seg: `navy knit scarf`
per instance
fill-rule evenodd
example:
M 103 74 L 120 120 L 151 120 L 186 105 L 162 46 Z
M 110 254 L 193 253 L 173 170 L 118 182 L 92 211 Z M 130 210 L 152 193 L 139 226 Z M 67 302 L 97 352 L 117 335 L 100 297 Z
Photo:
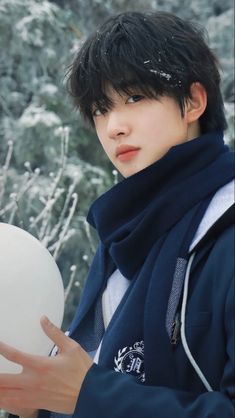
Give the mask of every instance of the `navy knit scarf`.
M 80 305 L 71 326 L 71 337 L 80 342 L 87 351 L 96 350 L 101 339 L 103 337 L 102 347 L 100 354 L 100 364 L 115 369 L 115 360 L 123 347 L 133 347 L 135 343 L 144 343 L 145 381 L 149 384 L 163 385 L 169 381 L 169 374 L 175 371 L 169 361 L 171 354 L 171 328 L 179 303 L 182 287 L 184 272 L 188 257 L 188 249 L 202 217 L 214 193 L 234 177 L 233 165 L 234 159 L 233 154 L 224 143 L 222 133 L 213 133 L 204 135 L 188 142 L 172 147 L 165 156 L 150 166 L 122 181 L 95 201 L 88 214 L 88 222 L 97 230 L 101 242 L 89 272 Z M 118 268 L 131 283 L 103 336 L 103 328 L 101 310 L 101 295 L 111 273 Z

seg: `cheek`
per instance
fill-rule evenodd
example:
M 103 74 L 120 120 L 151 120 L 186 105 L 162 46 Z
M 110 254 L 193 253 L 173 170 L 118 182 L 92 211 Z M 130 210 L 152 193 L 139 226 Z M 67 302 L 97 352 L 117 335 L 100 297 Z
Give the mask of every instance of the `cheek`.
M 145 115 L 139 115 L 141 116 L 137 119 L 138 121 L 138 126 L 141 126 L 142 130 L 149 130 L 151 129 L 155 131 L 158 130 L 162 131 L 167 125 L 167 122 L 169 122 L 169 114 L 161 107 L 159 108 L 149 109 L 148 112 L 145 112 Z
M 104 151 L 110 160 L 112 157 L 112 153 L 110 148 L 111 142 L 111 141 L 106 138 L 104 132 L 100 130 L 96 130 L 96 133 L 98 137 L 98 139 Z
M 105 150 L 105 142 L 104 129 L 97 123 L 95 127 L 96 131 L 96 134 L 100 143 Z
M 169 112 L 163 111 L 165 112 L 159 112 L 158 114 L 152 115 L 152 118 L 149 118 L 148 124 L 145 126 L 148 126 L 148 130 L 152 129 L 153 132 L 155 132 L 155 135 L 159 135 L 162 138 L 167 137 L 170 139 L 171 137 L 175 138 L 184 136 L 187 131 L 187 124 L 184 117 L 183 119 L 178 111 L 169 110 Z

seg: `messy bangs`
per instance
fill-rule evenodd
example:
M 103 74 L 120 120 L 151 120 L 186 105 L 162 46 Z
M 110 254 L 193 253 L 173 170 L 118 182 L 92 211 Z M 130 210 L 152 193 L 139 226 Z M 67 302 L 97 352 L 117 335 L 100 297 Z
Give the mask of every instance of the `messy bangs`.
M 80 111 L 83 117 L 93 125 L 93 108 L 106 109 L 111 109 L 113 104 L 107 93 L 107 87 L 111 87 L 117 92 L 121 94 L 130 95 L 137 92 L 144 95 L 149 98 L 157 98 L 165 94 L 173 96 L 172 89 L 182 89 L 182 76 L 180 68 L 174 70 L 173 67 L 169 62 L 161 44 L 161 40 L 156 41 L 149 33 L 149 29 L 144 33 L 143 28 L 138 30 L 137 26 L 127 19 L 123 22 L 121 20 L 110 26 L 110 30 L 107 30 L 107 24 L 98 31 L 84 43 L 68 73 L 68 89 L 74 100 L 74 104 Z M 179 103 L 183 112 L 184 96 L 179 95 Z
M 199 121 L 202 133 L 226 129 L 226 122 L 220 86 L 219 64 L 212 50 L 206 45 L 204 31 L 197 25 L 185 21 L 169 13 L 159 12 L 146 14 L 134 12 L 127 12 L 110 18 L 91 36 L 87 40 L 78 52 L 67 74 L 67 86 L 76 108 L 78 108 L 84 118 L 94 125 L 92 110 L 96 108 L 107 110 L 111 108 L 113 104 L 107 93 L 107 87 L 111 87 L 120 94 L 143 94 L 149 98 L 157 98 L 164 95 L 172 97 L 178 104 L 183 116 L 185 105 L 190 96 L 190 88 L 193 82 L 200 82 L 205 88 L 207 95 L 207 106 Z

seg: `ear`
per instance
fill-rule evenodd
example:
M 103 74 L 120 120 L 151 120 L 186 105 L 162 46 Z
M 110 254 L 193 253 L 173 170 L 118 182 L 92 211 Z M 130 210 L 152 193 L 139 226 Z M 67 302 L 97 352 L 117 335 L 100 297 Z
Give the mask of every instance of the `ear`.
M 205 110 L 207 105 L 207 94 L 205 89 L 201 83 L 199 82 L 193 82 L 190 88 L 190 98 L 187 99 L 185 109 L 185 116 L 188 123 L 189 124 L 198 120 Z

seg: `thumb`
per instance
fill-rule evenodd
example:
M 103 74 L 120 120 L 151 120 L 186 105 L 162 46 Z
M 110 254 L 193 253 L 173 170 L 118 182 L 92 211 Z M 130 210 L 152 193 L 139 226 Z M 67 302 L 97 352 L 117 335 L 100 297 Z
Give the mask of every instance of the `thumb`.
M 49 320 L 47 316 L 43 316 L 40 321 L 42 328 L 45 333 L 54 343 L 60 350 L 61 351 L 59 352 L 64 351 L 70 347 L 70 338 L 65 335 L 63 331 L 62 331 Z

